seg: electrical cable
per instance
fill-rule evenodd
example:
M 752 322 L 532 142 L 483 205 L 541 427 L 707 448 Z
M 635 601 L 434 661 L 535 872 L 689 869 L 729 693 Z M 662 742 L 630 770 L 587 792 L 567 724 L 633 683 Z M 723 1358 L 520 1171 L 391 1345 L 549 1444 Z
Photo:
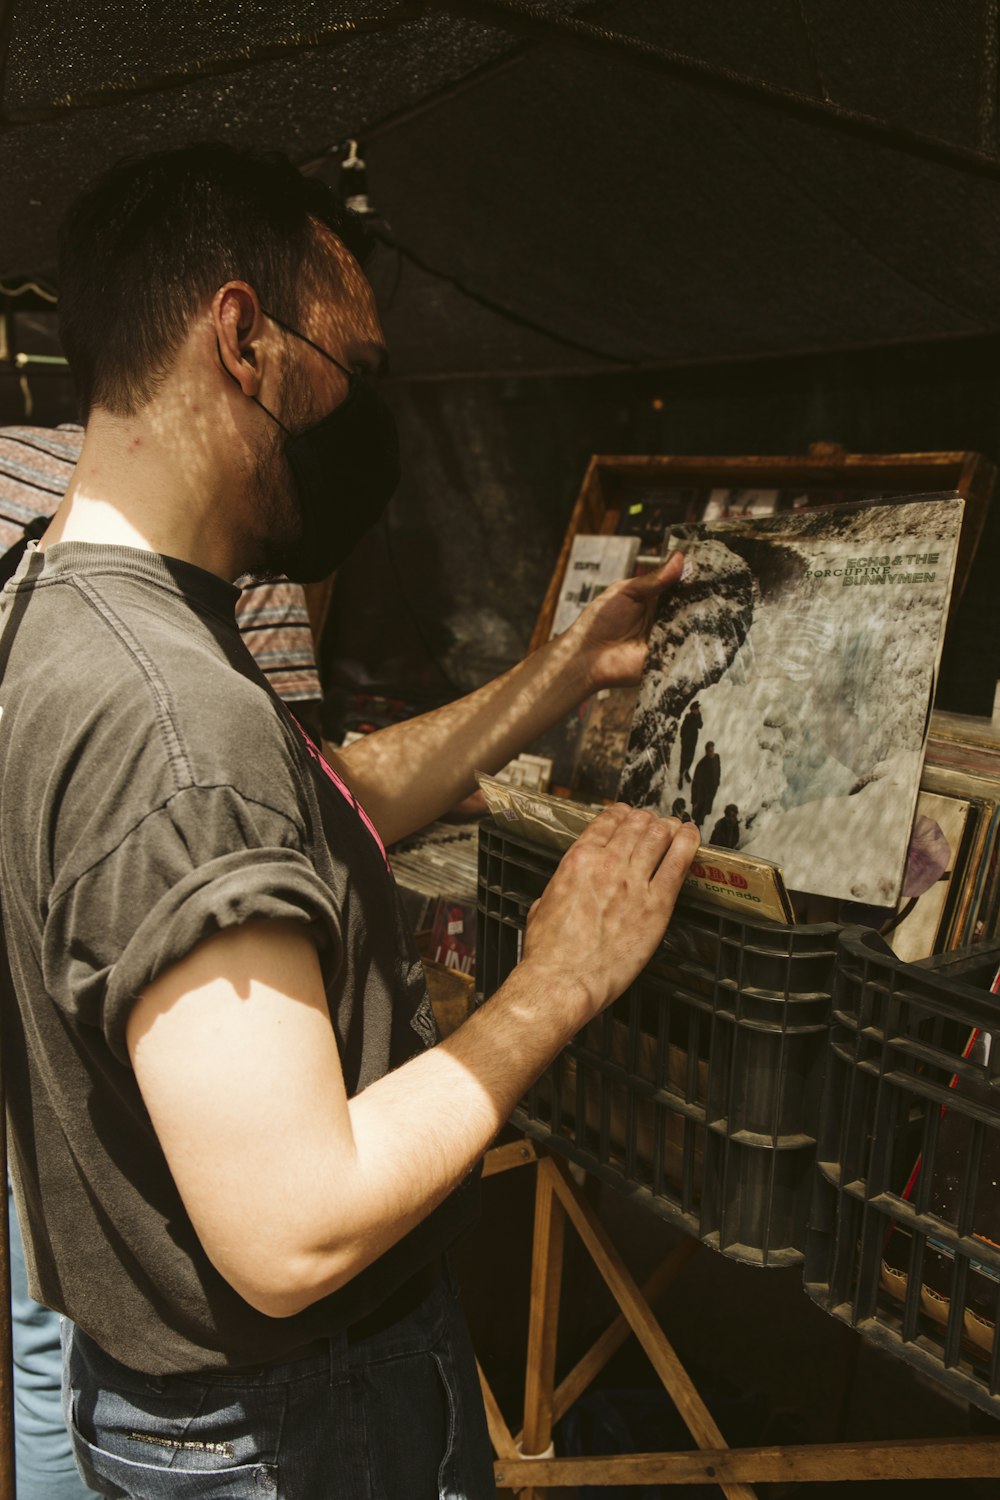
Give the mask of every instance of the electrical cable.
M 399 241 L 391 226 L 369 198 L 366 167 L 357 137 L 353 137 L 331 146 L 322 158 L 309 158 L 308 169 L 314 172 L 325 161 L 339 160 L 338 193 L 345 203 L 352 203 L 372 238 L 396 253 L 397 263 L 393 285 L 386 306 L 392 307 L 400 283 L 403 260 L 407 261 L 425 274 L 450 286 L 466 298 L 508 322 L 570 349 L 619 368 L 637 366 L 640 362 L 595 346 L 561 333 L 468 286 L 459 276 L 435 266 Z
M 0 281 L 0 295 L 13 298 L 33 293 L 43 300 L 53 305 L 57 305 L 58 299 L 55 293 L 45 288 L 35 281 L 29 279 L 15 287 L 9 287 Z
M 347 154 L 340 162 L 338 182 L 338 192 L 345 206 L 364 220 L 373 238 L 378 238 L 380 243 L 387 243 L 386 239 L 375 234 L 375 226 L 380 219 L 388 233 L 392 235 L 391 227 L 372 204 L 368 194 L 366 163 L 359 153 L 359 143 L 357 138 L 350 138 L 339 148 L 332 148 L 330 154 L 339 154 L 346 149 Z M 401 282 L 403 263 L 402 252 L 392 237 L 396 253 L 393 282 L 385 303 L 387 311 L 393 306 Z M 329 158 L 320 158 L 322 162 Z
M 330 148 L 326 158 L 339 157 L 338 193 L 346 205 L 363 220 L 369 233 L 380 242 L 395 249 L 397 258 L 395 280 L 389 298 L 390 306 L 398 289 L 405 252 L 396 239 L 389 225 L 372 203 L 368 193 L 367 171 L 358 138 L 352 137 Z M 456 697 L 463 695 L 463 690 L 456 684 L 427 639 L 418 613 L 411 601 L 405 587 L 392 543 L 388 512 L 382 515 L 381 528 L 384 547 L 399 598 L 426 655 L 442 680 Z
M 379 242 L 397 251 L 399 255 L 424 273 L 448 284 L 465 297 L 510 322 L 568 348 L 619 367 L 637 365 L 639 361 L 614 353 L 558 332 L 531 318 L 516 312 L 504 304 L 471 288 L 456 275 L 431 264 L 422 257 L 399 242 L 391 232 L 387 233 L 370 223 L 369 230 Z

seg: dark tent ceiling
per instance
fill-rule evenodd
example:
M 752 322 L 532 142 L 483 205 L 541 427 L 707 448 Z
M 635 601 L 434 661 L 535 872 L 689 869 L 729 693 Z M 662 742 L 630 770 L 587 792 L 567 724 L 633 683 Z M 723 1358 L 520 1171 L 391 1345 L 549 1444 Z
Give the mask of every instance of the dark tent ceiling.
M 284 149 L 312 169 L 337 175 L 332 144 L 354 135 L 365 143 L 370 198 L 398 248 L 381 251 L 373 273 L 381 295 L 397 375 L 652 365 L 962 336 L 1000 329 L 1000 158 L 997 154 L 998 0 L 631 0 L 601 4 L 484 0 L 479 3 L 289 3 L 246 0 L 179 5 L 104 0 L 0 0 L 5 51 L 0 112 L 0 277 L 6 288 L 27 277 L 52 282 L 57 218 L 77 186 L 120 155 L 207 136 Z

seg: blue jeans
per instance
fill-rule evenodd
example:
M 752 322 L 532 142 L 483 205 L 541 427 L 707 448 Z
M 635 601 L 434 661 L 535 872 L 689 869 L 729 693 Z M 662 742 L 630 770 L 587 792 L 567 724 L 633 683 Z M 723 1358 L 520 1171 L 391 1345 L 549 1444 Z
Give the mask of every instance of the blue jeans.
M 14 1398 L 15 1406 L 16 1483 L 18 1500 L 94 1500 L 80 1478 L 63 1417 L 60 1393 L 60 1320 L 58 1314 L 32 1300 L 28 1291 L 23 1247 L 12 1195 L 8 1181 Z
M 415 1310 L 386 1329 L 362 1339 L 335 1335 L 320 1352 L 294 1362 L 252 1370 L 155 1377 L 134 1372 L 108 1356 L 80 1331 L 67 1324 L 64 1351 L 64 1401 L 78 1463 L 88 1484 L 100 1495 L 125 1500 L 359 1500 L 494 1500 L 493 1463 L 471 1343 L 449 1273 Z

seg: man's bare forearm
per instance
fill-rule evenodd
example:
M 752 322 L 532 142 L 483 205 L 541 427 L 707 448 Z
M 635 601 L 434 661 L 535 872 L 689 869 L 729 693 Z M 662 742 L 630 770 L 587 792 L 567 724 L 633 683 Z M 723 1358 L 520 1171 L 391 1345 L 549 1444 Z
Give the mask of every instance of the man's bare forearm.
M 373 1084 L 349 1102 L 354 1149 L 347 1169 L 341 1151 L 330 1164 L 331 1196 L 316 1194 L 316 1206 L 328 1205 L 330 1228 L 325 1235 L 318 1221 L 316 1244 L 300 1261 L 273 1311 L 281 1316 L 296 1311 L 348 1281 L 417 1224 L 455 1188 L 479 1160 L 531 1083 L 579 1027 L 579 1003 L 573 1001 L 574 981 L 543 968 L 522 963 L 497 994 L 446 1041 Z
M 375 732 L 356 742 L 339 756 L 340 769 L 388 844 L 440 817 L 475 788 L 474 771 L 496 771 L 541 733 L 578 705 L 592 687 L 575 645 L 564 636 L 546 644 L 508 672 L 461 699 L 415 719 Z

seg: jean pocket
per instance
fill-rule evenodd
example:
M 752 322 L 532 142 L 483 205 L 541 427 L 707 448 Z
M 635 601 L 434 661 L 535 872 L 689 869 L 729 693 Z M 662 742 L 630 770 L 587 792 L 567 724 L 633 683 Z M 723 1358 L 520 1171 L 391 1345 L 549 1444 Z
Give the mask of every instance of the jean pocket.
M 437 1354 L 426 1351 L 384 1359 L 366 1365 L 358 1372 L 364 1389 L 364 1415 L 372 1500 L 437 1500 L 452 1492 L 448 1477 L 454 1449 L 456 1417 L 455 1403 Z
M 145 1419 L 143 1425 L 129 1426 L 131 1415 L 121 1411 L 112 1431 L 99 1428 L 85 1437 L 79 1425 L 75 1399 L 68 1415 L 68 1426 L 77 1462 L 90 1489 L 112 1500 L 279 1500 L 278 1464 L 237 1455 L 235 1445 L 224 1436 L 214 1437 L 200 1423 L 195 1427 Z

